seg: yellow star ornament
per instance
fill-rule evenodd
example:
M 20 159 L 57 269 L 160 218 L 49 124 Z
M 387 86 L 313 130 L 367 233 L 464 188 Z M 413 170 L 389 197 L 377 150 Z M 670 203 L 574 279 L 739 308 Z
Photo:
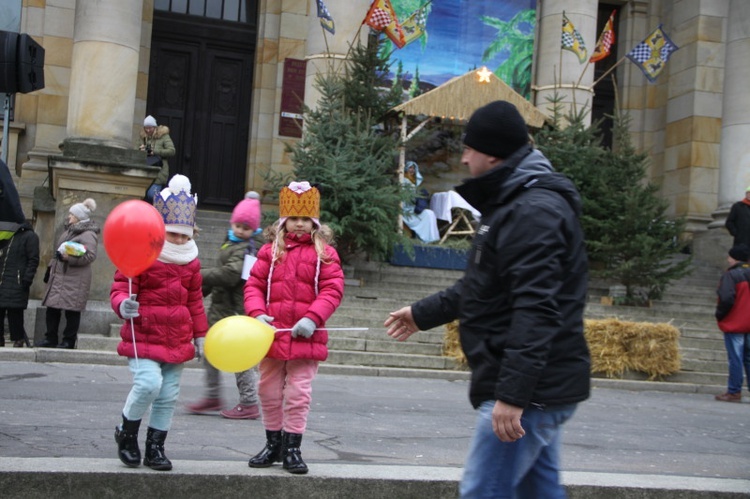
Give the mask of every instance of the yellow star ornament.
M 493 73 L 485 66 L 481 69 L 477 71 L 477 75 L 479 76 L 479 80 L 477 80 L 481 83 L 484 82 L 489 83 L 490 81 L 490 75 Z

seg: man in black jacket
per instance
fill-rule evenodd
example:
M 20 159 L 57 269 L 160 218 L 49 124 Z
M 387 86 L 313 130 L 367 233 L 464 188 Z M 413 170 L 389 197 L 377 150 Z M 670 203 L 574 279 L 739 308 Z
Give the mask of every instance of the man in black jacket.
M 564 175 L 555 172 L 547 159 L 529 145 L 527 126 L 516 108 L 506 101 L 495 101 L 475 111 L 466 127 L 462 163 L 468 167 L 471 177 L 455 190 L 483 214 L 473 242 L 465 275 L 451 287 L 392 313 L 385 322 L 388 335 L 402 342 L 419 330 L 425 330 L 458 319 L 462 347 L 472 371 L 469 399 L 479 413 L 474 438 L 466 461 L 460 489 L 461 497 L 565 497 L 558 475 L 561 426 L 573 413 L 577 404 L 590 396 L 590 357 L 583 333 L 583 317 L 588 281 L 588 265 L 580 222 L 581 200 L 574 186 Z
M 728 216 L 725 222 L 725 226 L 729 232 L 733 237 L 733 246 L 744 244 L 750 246 L 750 185 L 746 190 L 745 197 L 741 200 L 734 203 L 731 208 Z

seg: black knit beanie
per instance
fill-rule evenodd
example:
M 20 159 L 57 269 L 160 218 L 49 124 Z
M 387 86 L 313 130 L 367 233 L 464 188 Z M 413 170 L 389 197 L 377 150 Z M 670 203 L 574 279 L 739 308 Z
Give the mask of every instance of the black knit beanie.
M 476 110 L 467 123 L 463 140 L 464 144 L 480 152 L 497 158 L 504 159 L 529 142 L 528 130 L 527 125 L 515 106 L 508 102 L 499 100 L 490 103 Z
M 730 257 L 737 261 L 744 262 L 748 262 L 750 259 L 750 247 L 743 243 L 735 245 L 730 249 L 728 253 Z

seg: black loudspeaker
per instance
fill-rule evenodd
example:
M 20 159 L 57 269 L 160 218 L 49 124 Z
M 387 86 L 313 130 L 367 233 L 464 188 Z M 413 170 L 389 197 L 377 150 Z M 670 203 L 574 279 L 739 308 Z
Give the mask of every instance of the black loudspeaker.
M 0 93 L 27 93 L 44 88 L 44 59 L 45 51 L 30 35 L 11 32 L 0 31 Z
M 17 68 L 16 66 L 18 33 L 4 31 L 0 31 L 0 94 L 5 93 L 17 93 Z
M 17 69 L 18 93 L 26 93 L 45 88 L 44 76 L 44 63 L 45 53 L 44 48 L 40 45 L 28 34 L 23 33 L 19 35 L 17 47 Z

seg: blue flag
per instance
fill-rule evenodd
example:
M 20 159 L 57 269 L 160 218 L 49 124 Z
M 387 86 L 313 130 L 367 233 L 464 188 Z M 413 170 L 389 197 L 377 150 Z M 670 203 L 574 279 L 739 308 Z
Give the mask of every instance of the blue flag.
M 323 0 L 317 0 L 317 15 L 323 28 L 328 31 L 332 34 L 335 34 L 335 28 L 334 21 L 323 1 Z

